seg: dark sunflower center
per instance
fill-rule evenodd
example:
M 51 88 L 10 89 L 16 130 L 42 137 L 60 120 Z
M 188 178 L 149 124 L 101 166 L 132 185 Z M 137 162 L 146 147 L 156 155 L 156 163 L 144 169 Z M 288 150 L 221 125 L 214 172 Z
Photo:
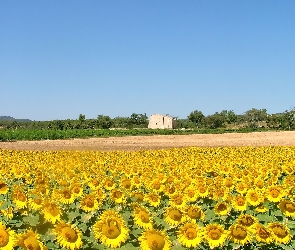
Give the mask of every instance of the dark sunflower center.
M 149 214 L 148 213 L 144 211 L 140 211 L 139 214 L 139 216 L 142 222 L 147 223 L 149 222 Z
M 180 205 L 181 205 L 183 201 L 182 198 L 183 197 L 177 196 L 174 200 L 175 204 Z
M 112 220 L 110 221 L 108 221 L 108 223 L 104 225 L 103 224 L 102 230 L 103 236 L 104 234 L 107 238 L 112 239 L 116 239 L 121 233 L 121 229 L 117 222 Z
M 171 209 L 173 210 L 169 211 L 169 217 L 175 221 L 180 221 L 182 217 L 182 215 L 181 211 L 180 211 L 176 209 Z
M 241 224 L 244 226 L 251 226 L 254 222 L 253 218 L 246 216 L 247 217 L 243 217 L 241 221 Z
M 50 204 L 48 208 L 48 212 L 53 216 L 57 216 L 59 213 L 59 207 L 58 209 L 57 205 L 53 204 Z
M 1 248 L 6 246 L 8 244 L 9 240 L 9 235 L 5 230 L 1 229 L 0 230 L 0 246 Z
M 289 202 L 288 201 L 285 205 L 285 209 L 289 212 L 294 213 L 295 211 L 295 207 L 293 203 Z
M 20 202 L 25 202 L 26 201 L 26 197 L 25 194 L 21 193 L 23 192 L 18 192 L 17 195 L 17 200 L 22 201 Z
M 156 234 L 149 234 L 147 237 L 147 241 L 148 245 L 151 250 L 162 250 L 164 248 L 165 244 L 165 240 L 163 236 Z
M 114 197 L 114 198 L 118 199 L 122 197 L 122 192 L 118 191 L 115 191 L 113 195 Z
M 185 233 L 187 239 L 191 240 L 195 239 L 197 235 L 197 231 L 193 228 L 188 228 Z
M 259 198 L 257 194 L 255 193 L 251 193 L 250 196 L 251 201 L 252 201 L 256 202 L 258 199 Z
M 229 188 L 230 187 L 231 187 L 233 183 L 232 182 L 230 179 L 226 179 L 225 184 L 225 186 Z
M 245 200 L 242 198 L 238 198 L 237 201 L 238 206 L 243 206 L 245 204 Z
M 272 230 L 277 237 L 281 238 L 285 238 L 287 235 L 288 234 L 286 230 L 279 225 L 275 226 L 272 228 Z
M 92 208 L 94 205 L 94 200 L 89 198 L 88 198 L 85 203 L 86 203 L 86 206 L 90 208 Z
M 130 189 L 131 185 L 131 184 L 130 180 L 125 180 L 124 182 L 123 180 L 122 186 L 127 189 Z
M 73 243 L 77 241 L 78 237 L 77 233 L 72 228 L 68 227 L 65 227 L 62 229 L 62 233 L 65 239 L 69 242 Z
M 265 239 L 269 237 L 270 235 L 270 233 L 264 228 L 259 228 L 258 233 L 258 234 L 260 238 Z
M 138 202 L 139 201 L 143 201 L 144 197 L 142 193 L 137 193 L 134 195 Z
M 221 234 L 220 230 L 216 228 L 217 229 L 211 229 L 209 232 L 209 237 L 214 240 L 218 240 L 221 236 Z
M 64 191 L 63 193 L 63 197 L 66 199 L 70 199 L 71 197 L 71 193 L 68 191 Z
M 227 207 L 224 203 L 222 203 L 218 205 L 217 209 L 220 211 L 224 211 L 228 208 Z
M 247 232 L 243 227 L 239 226 L 235 227 L 232 231 L 232 234 L 234 238 L 241 240 L 245 239 L 247 236 Z
M 32 250 L 39 250 L 41 249 L 39 243 L 35 237 L 31 236 L 30 236 L 24 240 L 24 245 L 25 245 L 27 249 Z
M 280 194 L 280 193 L 277 189 L 273 189 L 270 191 L 270 195 L 274 198 L 277 198 Z
M 190 208 L 188 211 L 188 213 L 189 217 L 193 219 L 197 219 L 201 217 L 201 210 L 199 209 L 194 208 Z

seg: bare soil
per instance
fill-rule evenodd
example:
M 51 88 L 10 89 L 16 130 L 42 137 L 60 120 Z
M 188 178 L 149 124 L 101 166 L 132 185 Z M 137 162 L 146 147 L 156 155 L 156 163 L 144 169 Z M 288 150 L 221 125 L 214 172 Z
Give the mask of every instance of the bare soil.
M 36 150 L 40 151 L 53 150 L 85 150 L 108 151 L 124 150 L 125 151 L 147 150 L 165 149 L 169 148 L 194 146 L 201 147 L 246 146 L 295 146 L 295 131 L 285 131 L 281 132 L 265 132 L 243 133 L 210 134 L 177 135 L 165 135 L 143 136 L 132 136 L 120 137 L 98 138 L 80 139 L 58 140 L 27 141 L 5 142 L 0 142 L 0 149 L 21 150 Z

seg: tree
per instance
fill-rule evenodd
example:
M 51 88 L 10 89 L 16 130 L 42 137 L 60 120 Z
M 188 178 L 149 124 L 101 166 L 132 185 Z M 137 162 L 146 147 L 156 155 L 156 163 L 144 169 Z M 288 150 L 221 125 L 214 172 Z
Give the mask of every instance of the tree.
M 201 111 L 196 110 L 192 112 L 191 112 L 188 117 L 188 120 L 196 124 L 196 125 L 200 125 L 204 119 L 204 117 L 205 117 Z
M 142 125 L 147 126 L 148 124 L 148 116 L 147 118 L 146 113 L 142 114 L 140 114 L 132 113 L 130 117 L 130 122 L 132 125 L 136 125 L 138 126 Z
M 259 122 L 262 122 L 267 120 L 267 111 L 266 109 L 262 109 L 258 110 L 259 109 L 252 108 L 252 109 L 245 112 L 245 120 L 249 123 L 249 127 L 253 128 L 257 128 L 259 126 Z
M 99 115 L 98 114 L 97 120 L 97 124 L 98 128 L 107 129 L 111 127 L 112 125 L 112 121 L 110 117 L 109 116 Z
M 237 122 L 238 117 L 237 116 L 233 111 L 234 110 L 227 111 L 229 110 L 224 110 L 219 114 L 223 116 L 224 122 L 229 123 L 227 124 L 232 124 Z
M 224 118 L 220 113 L 216 112 L 215 114 L 207 116 L 206 118 L 205 116 L 204 122 L 206 127 L 208 127 L 212 129 L 214 129 L 218 128 L 223 127 L 224 123 Z
M 293 109 L 289 111 L 285 111 L 282 117 L 282 121 L 281 126 L 283 129 L 290 130 L 295 128 L 295 109 Z

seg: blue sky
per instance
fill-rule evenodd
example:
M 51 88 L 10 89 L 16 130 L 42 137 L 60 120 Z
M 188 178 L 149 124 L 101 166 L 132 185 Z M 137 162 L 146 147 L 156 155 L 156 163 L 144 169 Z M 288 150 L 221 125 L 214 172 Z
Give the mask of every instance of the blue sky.
M 243 1 L 173 0 L 79 1 L 57 0 L 45 1 L 1 0 L 0 5 L 0 115 L 6 115 L 34 120 L 77 119 L 80 114 L 84 114 L 87 119 L 95 118 L 100 114 L 108 115 L 113 118 L 119 116 L 127 117 L 134 113 L 146 113 L 148 116 L 155 113 L 166 114 L 186 118 L 193 110 L 199 110 L 208 115 L 227 109 L 240 115 L 251 108 L 266 109 L 268 113 L 283 112 L 295 107 L 295 0 L 275 1 L 271 0 Z

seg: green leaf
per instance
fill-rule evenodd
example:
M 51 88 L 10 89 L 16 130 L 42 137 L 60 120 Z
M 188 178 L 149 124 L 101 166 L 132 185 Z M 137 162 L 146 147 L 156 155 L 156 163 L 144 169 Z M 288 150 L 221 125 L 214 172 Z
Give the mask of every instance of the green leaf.
M 175 242 L 173 242 L 172 250 L 183 250 L 187 249 L 187 248 L 183 246 L 177 241 Z
M 79 223 L 79 227 L 82 231 L 83 232 L 85 233 L 87 230 L 89 226 L 85 223 L 81 223 L 80 225 Z
M 4 210 L 8 208 L 9 206 L 8 202 L 6 201 L 4 201 L 0 207 L 0 210 Z
M 260 222 L 266 222 L 264 223 L 272 222 L 274 218 L 273 216 L 269 216 L 268 214 L 259 214 L 256 216 Z
M 131 212 L 129 211 L 124 211 L 123 215 L 122 215 L 124 220 L 126 221 L 124 222 L 128 222 L 130 218 L 131 214 Z
M 57 246 L 57 244 L 52 242 L 48 242 L 46 245 L 48 249 L 59 249 L 60 248 L 58 244 Z
M 77 217 L 80 215 L 78 211 L 72 211 L 74 212 L 69 212 L 68 215 L 69 222 L 71 222 Z
M 27 223 L 31 226 L 37 226 L 39 224 L 39 220 L 40 218 L 39 214 L 34 215 L 30 214 L 27 218 L 26 216 L 27 220 Z
M 208 209 L 205 213 L 205 220 L 208 221 L 212 220 L 215 216 L 216 218 L 216 215 L 213 209 Z

